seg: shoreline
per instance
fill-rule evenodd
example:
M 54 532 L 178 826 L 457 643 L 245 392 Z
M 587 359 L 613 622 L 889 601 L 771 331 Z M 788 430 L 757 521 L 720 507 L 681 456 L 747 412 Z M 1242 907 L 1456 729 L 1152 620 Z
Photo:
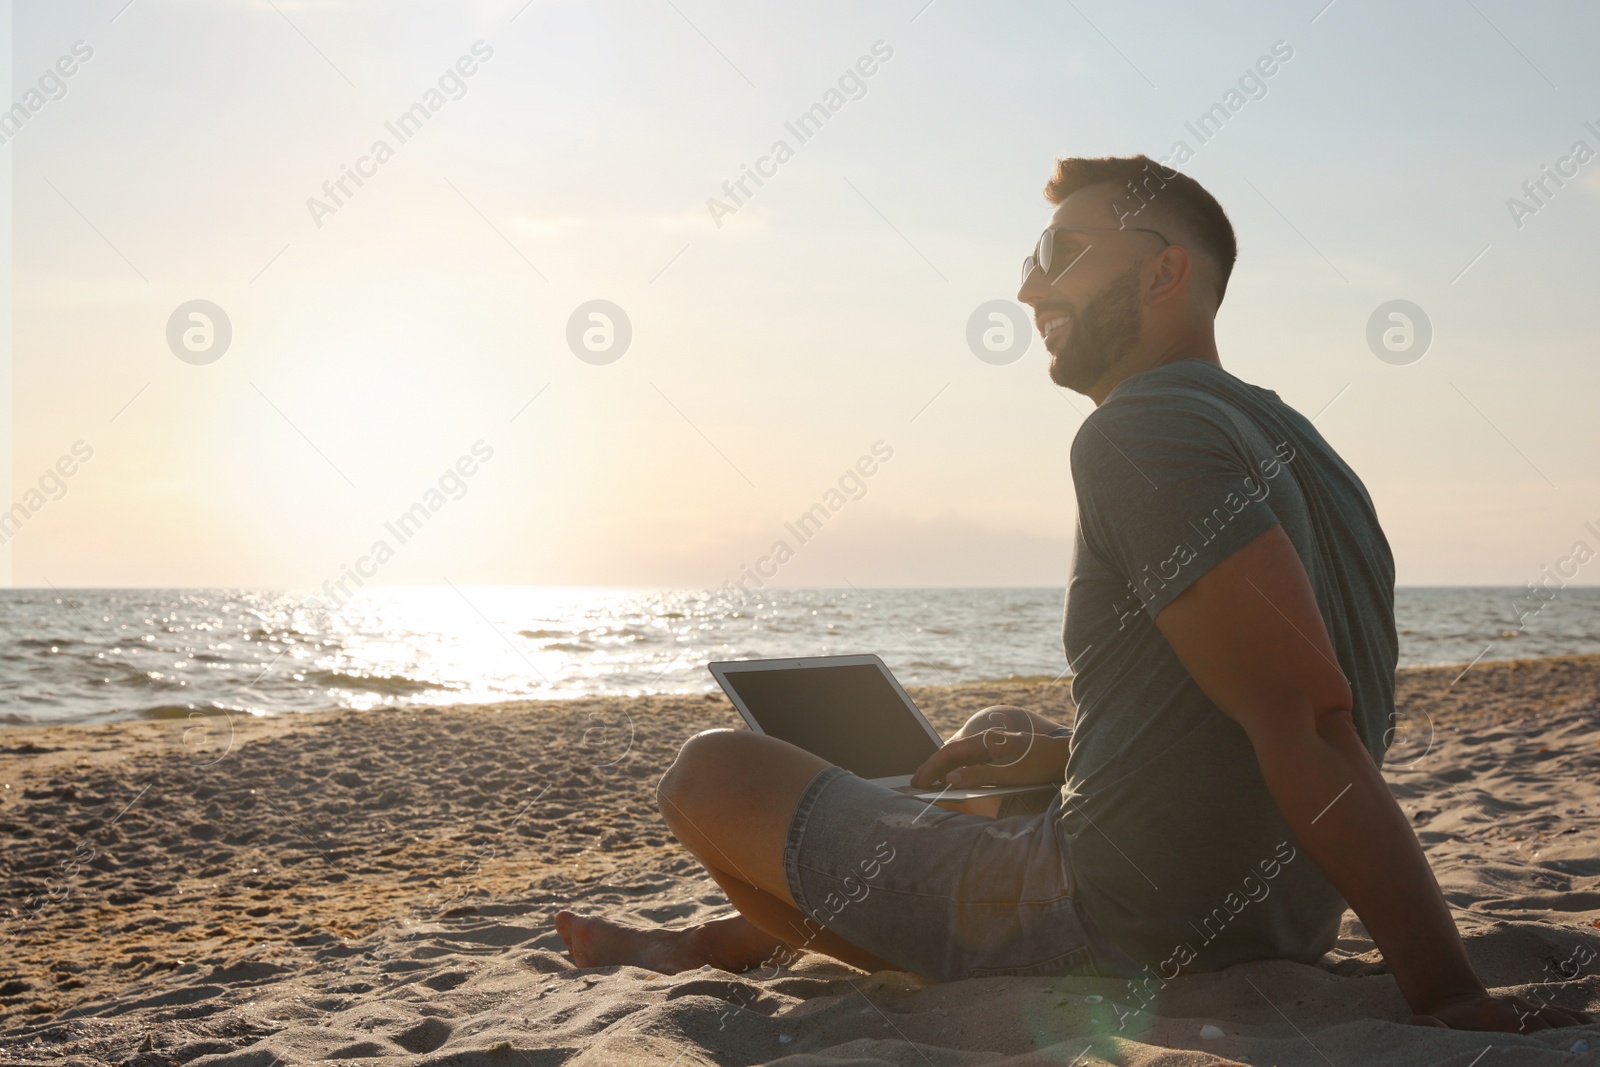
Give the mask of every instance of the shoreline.
M 744 727 L 720 688 L 701 693 L 518 699 L 485 703 L 390 705 L 295 712 L 219 714 L 196 712 L 187 718 L 128 719 L 109 722 L 11 726 L 0 729 L 0 785 L 47 775 L 67 766 L 104 767 L 124 760 L 175 754 L 198 764 L 224 758 L 236 748 L 305 731 L 328 728 L 353 717 L 398 717 L 420 713 L 463 716 L 548 713 L 550 719 L 597 715 L 618 705 L 635 707 L 642 715 L 654 706 L 705 703 L 724 712 L 729 726 Z M 1506 677 L 1545 684 L 1550 697 L 1522 714 L 1527 715 L 1595 691 L 1585 688 L 1588 673 L 1600 685 L 1600 653 L 1400 668 L 1396 672 L 1397 716 L 1465 715 L 1473 694 L 1493 688 Z M 1057 680 L 1042 675 L 906 687 L 909 695 L 944 737 L 959 727 L 964 716 L 991 704 L 1013 702 L 1019 691 L 1032 701 L 1026 706 L 1064 722 L 1073 715 L 1069 674 Z M 0 787 L 0 814 L 17 798 L 16 790 Z M 959 706 L 963 714 L 952 713 L 946 705 Z
M 240 720 L 226 737 L 188 719 L 22 727 L 0 732 L 0 835 L 6 858 L 0 938 L 0 1061 L 256 1067 L 339 1056 L 391 1063 L 497 1063 L 502 1042 L 552 1064 L 591 1047 L 652 1039 L 663 1064 L 694 1048 L 715 1049 L 718 1062 L 762 1062 L 795 1050 L 846 1058 L 874 1054 L 850 1041 L 897 1041 L 859 1001 L 894 1000 L 908 1038 L 949 1049 L 1021 1052 L 1019 1010 L 1074 1039 L 1068 1061 L 1097 1033 L 1115 1032 L 1116 982 L 1088 979 L 992 979 L 927 988 L 893 971 L 872 977 L 814 955 L 770 981 L 704 970 L 666 978 L 628 967 L 575 971 L 549 921 L 565 906 L 638 924 L 684 925 L 732 913 L 726 898 L 660 820 L 653 789 L 682 742 L 698 730 L 740 722 L 723 694 L 283 713 Z M 1402 669 L 1396 676 L 1400 731 L 1384 772 L 1419 834 L 1485 979 L 1493 986 L 1545 990 L 1571 1007 L 1600 1006 L 1600 962 L 1583 962 L 1575 980 L 1554 981 L 1543 963 L 1600 947 L 1600 654 Z M 1405 1064 L 1443 1060 L 1455 1035 L 1400 1035 L 1387 1022 L 1403 1011 L 1371 942 L 1349 914 L 1337 948 L 1318 968 L 1276 961 L 1244 965 L 1258 987 L 1293 989 L 1307 1034 L 1344 1026 L 1353 1062 Z M 1280 1024 L 1232 971 L 1181 979 L 1141 1033 L 1118 1034 L 1128 1063 L 1199 1045 L 1199 1018 L 1249 1042 L 1205 1044 L 1207 1055 L 1250 1053 L 1255 1062 L 1299 1062 L 1305 1052 L 1272 1045 Z M 1070 722 L 1070 687 L 1063 682 L 970 682 L 907 690 L 943 737 L 984 706 L 1012 702 Z M 1100 1010 L 1110 1027 L 1084 1021 Z
M 721 690 L 714 685 L 707 689 L 679 693 L 609 694 L 562 693 L 546 696 L 525 696 L 493 701 L 419 701 L 414 703 L 378 704 L 366 707 L 332 707 L 300 711 L 255 711 L 223 708 L 201 709 L 169 704 L 159 709 L 170 714 L 152 715 L 147 711 L 112 720 L 22 724 L 0 721 L 0 768 L 4 765 L 3 755 L 7 738 L 31 736 L 36 731 L 121 729 L 139 725 L 170 729 L 175 722 L 185 724 L 177 729 L 180 734 L 196 716 L 229 721 L 228 731 L 258 736 L 261 732 L 247 724 L 284 720 L 315 720 L 318 716 L 433 710 L 443 711 L 530 710 L 541 706 L 561 708 L 597 701 L 726 700 Z M 1419 664 L 1397 667 L 1397 693 L 1402 680 L 1413 674 L 1452 671 L 1460 675 L 1489 668 L 1518 670 L 1515 664 L 1600 662 L 1600 652 L 1483 660 L 1472 663 Z M 1037 674 L 967 680 L 936 685 L 906 685 L 915 702 L 917 692 L 1013 687 L 1070 687 L 1074 675 Z
M 607 745 L 620 754 L 623 741 L 594 733 L 609 726 L 614 732 L 654 711 L 704 707 L 709 725 L 744 726 L 720 688 L 705 693 L 529 699 L 470 704 L 400 705 L 230 716 L 202 714 L 186 719 L 133 719 L 99 723 L 12 726 L 0 731 L 0 785 L 0 814 L 19 799 L 18 783 L 49 776 L 66 768 L 104 768 L 152 757 L 175 756 L 201 768 L 250 744 L 374 720 L 379 723 L 425 715 L 446 717 L 528 716 L 551 723 L 570 719 L 598 757 Z M 1466 664 L 1398 668 L 1396 686 L 1397 715 L 1426 718 L 1468 716 L 1500 722 L 1533 714 L 1600 690 L 1600 653 L 1480 662 L 1468 669 Z M 1043 675 L 1003 680 L 977 680 L 938 686 L 907 686 L 908 693 L 941 735 L 949 736 L 969 714 L 989 705 L 1025 700 L 1027 706 L 1059 721 L 1071 720 L 1070 675 L 1054 682 Z M 1541 691 L 1541 699 L 1514 716 L 1504 707 L 1471 708 L 1474 698 L 1499 689 L 1508 678 Z

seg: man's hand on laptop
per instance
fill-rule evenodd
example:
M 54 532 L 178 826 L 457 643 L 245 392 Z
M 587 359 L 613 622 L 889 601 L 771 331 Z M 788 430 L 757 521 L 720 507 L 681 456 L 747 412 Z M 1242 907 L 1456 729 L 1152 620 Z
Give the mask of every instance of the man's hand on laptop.
M 1070 731 L 1058 723 L 1016 706 L 993 706 L 975 715 L 912 775 L 911 784 L 923 789 L 943 784 L 959 788 L 999 785 L 1041 785 L 1062 783 L 1070 747 Z

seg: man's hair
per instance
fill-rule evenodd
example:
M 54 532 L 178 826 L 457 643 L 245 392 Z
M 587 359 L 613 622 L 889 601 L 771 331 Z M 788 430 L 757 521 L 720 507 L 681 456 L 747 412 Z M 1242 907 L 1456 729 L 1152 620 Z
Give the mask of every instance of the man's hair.
M 1238 253 L 1234 228 L 1220 204 L 1193 178 L 1159 163 L 1142 154 L 1130 157 L 1069 157 L 1057 159 L 1054 173 L 1043 190 L 1051 204 L 1059 204 L 1077 190 L 1109 181 L 1123 187 L 1130 214 L 1149 206 L 1155 216 L 1172 223 L 1179 233 L 1166 236 L 1209 259 L 1217 270 L 1216 302 L 1220 305 Z

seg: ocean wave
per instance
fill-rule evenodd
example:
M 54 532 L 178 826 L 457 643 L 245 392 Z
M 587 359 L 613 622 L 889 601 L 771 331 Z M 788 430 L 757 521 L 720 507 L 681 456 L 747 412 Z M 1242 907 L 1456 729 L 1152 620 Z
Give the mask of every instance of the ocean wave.
M 122 676 L 117 678 L 105 678 L 103 670 L 94 673 L 101 674 L 100 683 L 127 688 L 145 688 L 158 690 L 186 688 L 189 680 L 178 675 L 160 671 L 146 669 L 129 664 L 116 664 L 115 667 L 121 671 Z
M 272 642 L 293 644 L 300 640 L 312 639 L 321 636 L 314 632 L 301 630 L 297 628 L 259 626 L 240 633 L 240 639 L 257 642 Z
M 251 710 L 240 707 L 232 707 L 213 703 L 199 704 L 157 705 L 139 709 L 135 713 L 138 717 L 153 720 L 170 720 L 185 719 L 194 714 L 226 716 L 233 715 L 251 715 Z
M 334 669 L 317 669 L 303 672 L 304 684 L 322 689 L 354 690 L 388 696 L 403 696 L 420 694 L 425 692 L 454 689 L 458 686 L 414 679 L 399 675 L 368 675 L 354 674 Z
M 16 645 L 22 648 L 48 650 L 54 648 L 67 649 L 77 645 L 78 641 L 69 637 L 24 637 L 15 641 Z

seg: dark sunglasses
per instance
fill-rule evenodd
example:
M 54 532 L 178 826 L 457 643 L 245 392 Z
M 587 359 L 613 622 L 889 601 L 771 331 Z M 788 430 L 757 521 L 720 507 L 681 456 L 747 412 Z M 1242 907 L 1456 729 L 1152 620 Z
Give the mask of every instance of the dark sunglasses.
M 1157 230 L 1135 227 L 1067 228 L 1049 227 L 1044 230 L 1036 247 L 1035 253 L 1024 258 L 1022 272 L 1022 281 L 1024 285 L 1035 268 L 1048 273 L 1054 263 L 1062 262 L 1063 257 L 1057 254 L 1055 246 L 1057 234 L 1116 232 L 1144 232 L 1154 234 L 1162 239 L 1164 248 L 1172 243 Z M 1063 273 L 1072 264 L 1068 263 L 1063 268 Z

